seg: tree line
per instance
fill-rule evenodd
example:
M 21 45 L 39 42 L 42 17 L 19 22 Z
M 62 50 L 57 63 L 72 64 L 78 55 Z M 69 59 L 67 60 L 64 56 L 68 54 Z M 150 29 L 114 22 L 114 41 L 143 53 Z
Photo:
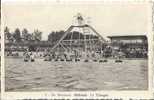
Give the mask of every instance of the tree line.
M 33 31 L 35 32 L 30 33 L 25 27 L 23 30 L 21 30 L 18 28 L 15 29 L 14 32 L 10 32 L 10 29 L 6 26 L 4 30 L 5 38 L 7 40 L 10 42 L 17 42 L 32 41 L 41 41 L 42 39 L 42 32 L 37 29 Z
M 31 41 L 29 42 L 34 41 L 42 41 L 42 35 L 43 33 L 37 29 L 35 30 L 33 30 L 35 31 L 31 33 L 25 28 L 24 28 L 21 30 L 18 28 L 15 29 L 14 32 L 10 32 L 10 29 L 6 26 L 4 30 L 5 38 L 7 40 L 10 42 L 20 42 Z M 99 38 L 95 35 L 87 35 L 85 36 L 84 34 L 77 31 L 75 31 L 67 33 L 66 38 L 65 36 L 64 40 L 75 39 L 80 39 L 78 38 L 82 39 L 87 38 L 85 39 L 92 38 Z M 61 31 L 51 31 L 48 36 L 48 39 L 46 41 L 53 43 L 57 42 L 65 33 L 65 31 L 63 30 L 59 30 Z

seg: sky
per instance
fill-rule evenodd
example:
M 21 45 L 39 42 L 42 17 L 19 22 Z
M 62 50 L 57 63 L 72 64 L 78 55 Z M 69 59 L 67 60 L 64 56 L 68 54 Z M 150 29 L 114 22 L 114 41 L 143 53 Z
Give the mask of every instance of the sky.
M 105 38 L 108 36 L 115 35 L 141 35 L 146 34 L 148 30 L 148 6 L 145 4 L 140 3 L 138 4 L 87 4 L 89 3 L 71 4 L 67 3 L 61 4 L 46 3 L 41 4 L 37 3 L 38 4 L 32 3 L 33 4 L 27 3 L 22 3 L 18 4 L 14 3 L 10 3 L 8 4 L 4 4 L 2 9 L 3 11 L 4 25 L 9 27 L 11 32 L 12 32 L 16 29 L 14 28 L 19 28 L 22 30 L 23 28 L 27 28 L 30 33 L 34 31 L 34 29 L 38 29 L 43 32 L 43 40 L 46 40 L 49 33 L 53 31 L 66 30 L 71 26 L 75 15 L 78 13 L 82 14 L 84 18 L 90 17 L 90 21 L 91 21 L 90 25 L 99 33 Z

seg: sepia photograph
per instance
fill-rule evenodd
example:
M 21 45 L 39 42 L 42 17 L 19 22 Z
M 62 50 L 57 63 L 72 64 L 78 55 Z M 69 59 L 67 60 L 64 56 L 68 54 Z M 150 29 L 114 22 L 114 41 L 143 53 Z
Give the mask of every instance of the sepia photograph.
M 115 90 L 148 90 L 148 6 L 143 3 L 128 4 L 124 3 L 116 4 L 94 4 L 90 3 L 66 4 L 34 3 L 30 4 L 18 3 L 12 3 L 3 5 L 4 28 L 5 42 L 5 91 L 10 92 L 17 92 L 21 91 L 25 92 L 38 91 L 92 91 Z

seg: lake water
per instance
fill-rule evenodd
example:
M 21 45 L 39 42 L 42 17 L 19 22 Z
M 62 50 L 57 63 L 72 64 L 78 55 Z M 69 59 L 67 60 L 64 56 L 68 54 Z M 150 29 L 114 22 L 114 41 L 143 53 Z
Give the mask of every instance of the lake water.
M 43 61 L 43 59 L 36 59 L 35 62 L 24 62 L 22 58 L 6 58 L 5 61 L 5 87 L 6 91 L 85 91 L 96 90 L 94 91 L 101 90 L 147 90 L 148 86 L 148 61 L 144 59 L 140 60 L 125 60 L 124 59 L 122 63 L 115 63 L 114 60 L 107 60 L 109 61 L 105 63 L 93 62 L 82 62 L 84 61 L 76 62 L 67 62 Z

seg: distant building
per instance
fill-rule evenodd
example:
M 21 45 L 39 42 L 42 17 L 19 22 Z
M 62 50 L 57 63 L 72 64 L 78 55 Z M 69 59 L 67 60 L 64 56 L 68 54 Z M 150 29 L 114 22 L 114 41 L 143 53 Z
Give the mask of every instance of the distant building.
M 143 43 L 147 42 L 147 38 L 146 35 L 125 35 L 123 36 L 108 36 L 109 39 L 110 37 L 111 42 L 117 42 L 130 43 Z
M 127 58 L 147 58 L 148 50 L 148 40 L 146 36 L 147 35 L 128 35 L 126 36 L 108 36 L 108 38 L 109 38 L 111 42 L 110 44 L 113 49 L 119 51 L 123 51 L 121 52 L 125 53 Z
M 125 35 L 123 36 L 108 36 L 108 37 L 111 41 L 112 46 L 118 46 L 119 45 L 120 47 L 120 43 L 122 45 L 126 45 L 127 47 L 128 49 L 128 47 L 131 48 L 135 48 L 139 47 L 142 48 L 146 48 L 147 50 L 148 46 L 148 41 L 146 35 Z

